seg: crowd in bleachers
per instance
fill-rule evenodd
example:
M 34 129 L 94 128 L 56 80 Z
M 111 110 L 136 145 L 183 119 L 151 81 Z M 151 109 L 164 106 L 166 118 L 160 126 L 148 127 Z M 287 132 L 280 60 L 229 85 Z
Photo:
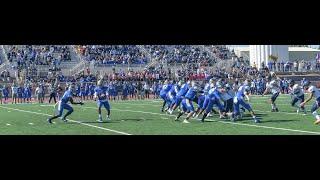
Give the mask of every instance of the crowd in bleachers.
M 139 71 L 132 71 L 126 72 L 122 71 L 111 73 L 106 75 L 108 79 L 119 80 L 143 80 L 147 79 L 160 80 L 167 78 L 185 78 L 197 80 L 207 79 L 212 77 L 234 79 L 249 76 L 264 77 L 267 72 L 272 71 L 279 71 L 283 72 L 320 70 L 320 62 L 311 63 L 302 61 L 286 62 L 281 61 L 275 62 L 270 61 L 267 65 L 263 64 L 261 69 L 257 69 L 255 65 L 250 66 L 243 58 L 237 57 L 233 52 L 222 46 L 210 45 L 201 46 L 185 45 L 145 45 L 141 46 L 133 45 L 81 45 L 75 47 L 77 53 L 86 61 L 94 63 L 97 66 L 115 65 L 120 64 L 147 64 L 152 58 L 167 64 L 169 68 L 162 68 L 160 63 L 152 69 L 142 69 Z M 15 46 L 7 46 L 6 53 L 9 61 L 14 69 L 22 69 L 28 72 L 29 75 L 32 74 L 36 75 L 37 65 L 51 65 L 58 69 L 62 61 L 70 61 L 71 57 L 70 52 L 71 46 L 43 45 L 37 45 L 33 46 L 27 45 L 19 45 Z M 65 77 L 60 73 L 59 77 L 62 82 L 73 81 L 77 77 Z M 215 66 L 221 62 L 225 62 L 231 67 L 221 66 Z M 51 76 L 56 73 L 49 73 Z M 13 73 L 11 76 L 16 77 Z
M 170 64 L 175 63 L 206 63 L 210 61 L 210 57 L 207 52 L 203 51 L 202 52 L 200 48 L 190 45 L 148 45 L 144 46 L 146 48 L 151 55 L 151 57 L 156 59 L 161 60 Z
M 230 59 L 233 55 L 234 57 L 234 53 L 230 51 L 225 47 L 223 46 L 208 45 L 204 46 L 208 48 L 208 51 L 209 49 L 212 53 L 213 51 L 214 56 L 222 60 L 226 59 Z
M 37 65 L 46 65 L 50 66 L 55 67 L 59 66 L 62 61 L 71 61 L 70 50 L 69 52 L 68 46 L 48 45 L 18 45 L 14 46 L 8 46 L 7 52 L 6 53 L 9 61 L 13 69 L 24 69 L 30 67 L 34 67 Z
M 77 46 L 77 51 L 83 58 L 84 59 L 89 62 L 92 62 L 96 65 L 101 66 L 105 65 L 126 64 L 146 64 L 148 60 L 146 56 L 142 53 L 138 47 L 134 45 L 87 45 L 85 46 Z

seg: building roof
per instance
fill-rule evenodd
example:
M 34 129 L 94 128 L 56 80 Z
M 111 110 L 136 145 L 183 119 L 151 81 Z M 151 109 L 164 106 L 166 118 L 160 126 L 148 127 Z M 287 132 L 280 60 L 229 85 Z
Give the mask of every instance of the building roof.
M 289 47 L 289 51 L 296 51 L 311 52 L 320 52 L 320 50 L 308 47 Z
M 289 47 L 288 50 L 290 52 L 298 52 L 296 51 L 301 52 L 320 52 L 320 50 L 308 47 Z M 249 46 L 245 47 L 241 46 L 242 47 L 235 47 L 234 50 L 237 51 L 243 52 L 244 51 L 249 51 Z

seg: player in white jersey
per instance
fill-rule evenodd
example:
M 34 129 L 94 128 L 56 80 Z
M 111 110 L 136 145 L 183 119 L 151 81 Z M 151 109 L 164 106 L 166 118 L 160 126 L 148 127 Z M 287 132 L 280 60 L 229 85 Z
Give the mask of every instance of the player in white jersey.
M 308 80 L 305 84 L 306 89 L 307 87 L 307 92 L 310 94 L 308 98 L 303 102 L 299 105 L 302 107 L 304 107 L 306 103 L 310 101 L 314 96 L 316 100 L 313 105 L 311 109 L 311 111 L 312 115 L 316 118 L 316 122 L 315 120 L 314 124 L 320 124 L 320 117 L 317 112 L 318 107 L 319 109 L 320 103 L 320 91 L 317 87 L 312 85 L 310 87 L 310 83 Z
M 271 112 L 277 112 L 279 111 L 275 103 L 276 100 L 280 93 L 280 89 L 278 80 L 271 80 L 271 81 L 267 83 L 265 92 L 264 92 L 262 96 L 266 95 L 269 92 L 271 92 L 272 95 L 270 99 L 271 104 L 272 108 Z
M 11 88 L 12 94 L 12 104 L 15 103 L 16 104 L 17 103 L 18 91 L 18 87 L 14 82 Z
M 233 99 L 235 95 L 235 93 L 232 89 L 232 87 L 228 84 L 227 83 L 222 91 L 221 98 L 223 100 L 224 104 L 224 109 L 226 113 L 232 113 L 233 111 Z
M 296 83 L 292 80 L 289 80 L 289 89 L 292 100 L 291 102 L 291 106 L 296 107 L 297 107 L 297 113 L 299 113 L 300 109 L 304 111 L 304 114 L 306 114 L 306 110 L 304 106 L 301 107 L 300 104 L 302 102 L 304 102 L 304 93 L 302 87 L 297 84 L 294 84 Z M 301 101 L 300 102 L 300 103 L 297 102 Z
M 40 85 L 38 85 L 35 91 L 35 96 L 37 97 L 38 103 L 43 103 L 42 94 L 43 94 L 43 90 Z

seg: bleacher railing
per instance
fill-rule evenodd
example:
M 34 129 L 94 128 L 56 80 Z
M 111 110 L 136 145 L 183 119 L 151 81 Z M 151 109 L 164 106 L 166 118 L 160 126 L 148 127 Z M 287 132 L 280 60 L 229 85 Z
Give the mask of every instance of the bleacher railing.
M 4 48 L 4 45 L 1 45 L 0 48 L 0 56 L 2 57 L 0 57 L 3 61 L 1 65 L 0 66 L 0 72 L 1 72 L 8 69 L 9 67 L 8 59 Z
M 78 73 L 82 71 L 87 67 L 88 67 L 89 63 L 85 62 L 87 61 L 85 60 L 84 59 L 77 51 L 76 47 L 73 45 L 72 44 L 70 51 L 74 51 L 72 52 L 75 53 L 75 57 L 78 58 L 79 62 L 76 66 L 69 70 L 69 71 L 68 75 L 71 76 Z

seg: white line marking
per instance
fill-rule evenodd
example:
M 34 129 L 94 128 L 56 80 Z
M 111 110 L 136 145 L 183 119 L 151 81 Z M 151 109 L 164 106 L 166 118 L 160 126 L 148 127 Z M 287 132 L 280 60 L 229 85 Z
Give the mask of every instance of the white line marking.
M 27 123 L 30 125 L 35 125 L 32 123 Z
M 11 124 L 6 123 L 8 124 L 5 125 L 10 126 Z
M 160 117 L 162 118 L 160 119 L 170 119 L 168 118 Z
M 297 132 L 313 134 L 319 134 L 320 136 L 320 132 L 309 131 L 301 130 L 292 129 L 286 128 L 281 128 L 269 126 L 256 125 L 252 124 L 248 124 L 233 122 L 224 121 L 214 120 L 210 120 L 213 121 L 221 123 L 230 124 L 245 126 L 261 128 L 270 129 L 281 130 L 286 131 Z M 141 111 L 125 110 L 121 109 L 111 109 L 114 110 L 123 111 L 132 112 L 148 114 L 158 115 L 167 116 L 175 117 L 175 115 L 162 114 L 158 113 L 149 112 Z M 91 107 L 85 107 L 84 108 L 91 109 L 95 109 L 97 108 Z M 295 114 L 294 112 L 293 114 Z
M 290 113 L 288 112 L 274 112 L 274 114 L 278 114 L 278 113 L 290 115 L 298 115 L 307 116 L 304 114 Z M 259 112 L 271 113 L 272 112 L 258 110 L 253 110 Z
M 133 135 L 128 133 L 115 130 L 101 127 L 85 123 L 69 119 L 66 120 L 68 120 L 72 122 L 73 122 L 83 125 L 96 128 L 99 129 L 105 130 L 107 131 L 114 132 L 119 134 L 128 135 Z M 33 112 L 34 111 L 29 111 L 13 108 L 6 107 L 2 106 L 0 106 L 1 108 L 13 110 L 23 112 L 34 114 L 42 115 L 47 116 L 51 116 L 51 115 L 43 113 Z
M 136 104 L 133 104 L 136 106 L 148 106 L 159 107 L 159 105 L 149 104 L 145 104 L 140 103 Z M 123 103 L 116 103 L 119 104 L 124 104 L 133 105 L 132 103 L 127 103 L 121 102 Z M 126 106 L 125 108 L 132 108 L 127 106 Z
M 41 105 L 39 106 L 46 107 L 54 107 L 56 105 Z
M 10 113 L 12 111 L 7 111 Z

